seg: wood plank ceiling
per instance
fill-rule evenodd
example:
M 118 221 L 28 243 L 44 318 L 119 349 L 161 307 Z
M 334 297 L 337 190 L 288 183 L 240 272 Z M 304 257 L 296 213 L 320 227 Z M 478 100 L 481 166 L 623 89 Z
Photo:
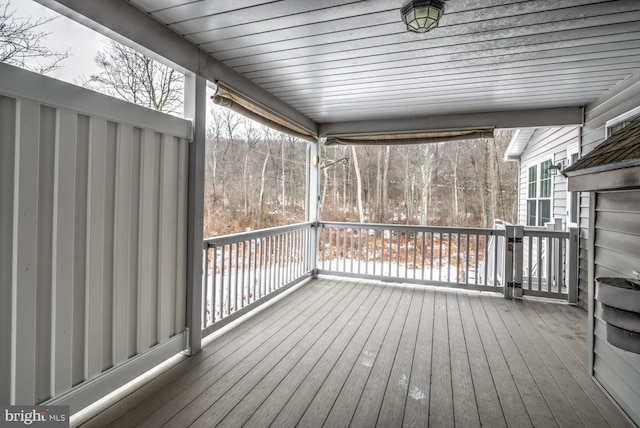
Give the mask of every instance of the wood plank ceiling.
M 234 0 L 129 0 L 130 3 L 318 123 L 323 123 L 546 108 L 584 106 L 640 68 L 640 0 L 603 1 L 599 0 L 448 0 L 439 27 L 426 34 L 407 33 L 398 12 L 406 0 Z

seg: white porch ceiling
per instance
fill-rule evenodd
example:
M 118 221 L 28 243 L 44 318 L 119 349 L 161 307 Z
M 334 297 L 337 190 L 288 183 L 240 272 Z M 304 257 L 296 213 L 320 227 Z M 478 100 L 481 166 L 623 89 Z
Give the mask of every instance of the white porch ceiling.
M 407 0 L 234 0 L 127 0 L 131 5 L 318 124 L 340 129 L 340 123 L 384 123 L 411 118 L 426 118 L 470 116 L 480 113 L 510 114 L 541 109 L 585 106 L 599 97 L 608 89 L 640 69 L 640 0 L 603 1 L 599 0 L 447 0 L 439 27 L 429 33 L 417 34 L 406 32 L 398 11 Z M 77 0 L 55 0 L 74 9 L 89 8 Z M 111 9 L 125 0 L 110 0 Z M 37 0 L 44 3 L 54 3 L 50 0 Z

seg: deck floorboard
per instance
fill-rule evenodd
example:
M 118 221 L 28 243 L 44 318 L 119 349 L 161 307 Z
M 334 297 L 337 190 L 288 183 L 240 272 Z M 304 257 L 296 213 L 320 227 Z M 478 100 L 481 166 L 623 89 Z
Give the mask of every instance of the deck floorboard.
M 558 426 L 565 427 L 629 427 L 627 421 L 591 379 L 586 369 L 587 313 L 575 307 L 531 299 L 509 301 L 496 294 L 324 277 L 308 282 L 205 346 L 200 354 L 182 360 L 84 422 L 83 427 L 161 427 L 241 427 L 373 427 Z

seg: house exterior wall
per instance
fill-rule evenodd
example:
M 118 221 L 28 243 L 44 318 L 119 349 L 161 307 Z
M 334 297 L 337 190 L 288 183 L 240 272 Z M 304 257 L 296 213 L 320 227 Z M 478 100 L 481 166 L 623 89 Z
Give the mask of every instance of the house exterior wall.
M 518 224 L 527 224 L 527 192 L 529 167 L 550 158 L 554 164 L 567 159 L 567 149 L 573 145 L 577 145 L 579 141 L 580 131 L 578 127 L 555 127 L 537 129 L 520 157 L 519 196 L 519 209 Z M 552 177 L 551 212 L 551 218 L 561 218 L 564 226 L 567 220 L 567 181 L 565 177 L 559 174 Z
M 585 155 L 606 139 L 606 122 L 635 108 L 640 106 L 640 71 L 626 79 L 603 95 L 602 97 L 586 107 L 585 114 L 585 124 L 582 130 L 581 145 L 581 156 Z M 579 272 L 579 304 L 586 309 L 589 301 L 588 290 L 592 279 L 589 278 L 589 233 L 590 197 L 588 192 L 581 192 L 579 225 L 580 229 Z
M 594 193 L 596 200 L 594 225 L 595 241 L 593 246 L 594 256 L 594 277 L 633 277 L 633 270 L 638 270 L 640 266 L 640 189 L 629 191 Z M 611 345 L 607 341 L 606 323 L 602 320 L 602 308 L 600 303 L 594 300 L 593 305 L 593 375 L 635 423 L 640 426 L 640 355 L 623 350 Z
M 595 278 L 608 276 L 631 277 L 634 270 L 640 269 L 640 189 L 631 191 L 592 193 L 583 192 L 581 199 L 580 224 L 580 272 L 579 279 L 581 300 L 590 307 L 590 359 L 593 375 L 634 422 L 640 426 L 640 355 L 621 350 L 606 342 L 606 328 L 601 316 L 601 306 L 594 298 Z M 623 81 L 586 109 L 582 140 L 582 155 L 587 154 L 607 138 L 606 122 L 640 106 L 640 71 Z
M 600 193 L 580 192 L 578 225 L 580 230 L 580 242 L 578 268 L 579 304 L 585 309 L 589 309 L 592 317 L 590 361 L 594 376 L 634 422 L 640 426 L 640 355 L 619 350 L 606 342 L 606 327 L 601 318 L 601 307 L 594 299 L 594 278 L 606 276 L 631 277 L 633 270 L 640 270 L 640 190 L 631 191 Z M 572 127 L 541 128 L 536 130 L 520 157 L 519 198 L 519 223 L 527 224 L 528 167 L 549 158 L 555 163 L 567 159 L 569 149 L 578 141 L 580 157 L 584 156 L 607 138 L 606 122 L 640 106 L 640 73 L 639 71 L 608 91 L 585 109 L 585 124 L 582 128 Z M 568 211 L 567 179 L 556 175 L 553 179 L 552 206 L 552 217 L 561 218 L 566 226 Z
M 120 385 L 150 368 L 132 367 L 165 345 L 177 342 L 170 355 L 184 349 L 186 273 L 188 134 L 190 122 L 155 112 L 0 63 L 0 203 L 0 340 L 0 403 L 34 405 L 76 390 L 79 401 L 58 403 L 71 404 L 73 412 L 92 398 L 87 385 L 116 370 Z

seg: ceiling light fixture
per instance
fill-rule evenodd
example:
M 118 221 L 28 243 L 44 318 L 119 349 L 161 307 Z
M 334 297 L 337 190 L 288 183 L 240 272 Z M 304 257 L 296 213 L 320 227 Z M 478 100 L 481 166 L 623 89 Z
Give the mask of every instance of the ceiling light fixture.
M 417 1 L 411 1 L 404 6 L 401 10 L 402 21 L 406 24 L 407 30 L 419 33 L 427 32 L 436 27 L 437 27 L 439 20 L 444 12 L 444 3 L 436 0 L 421 0 Z

